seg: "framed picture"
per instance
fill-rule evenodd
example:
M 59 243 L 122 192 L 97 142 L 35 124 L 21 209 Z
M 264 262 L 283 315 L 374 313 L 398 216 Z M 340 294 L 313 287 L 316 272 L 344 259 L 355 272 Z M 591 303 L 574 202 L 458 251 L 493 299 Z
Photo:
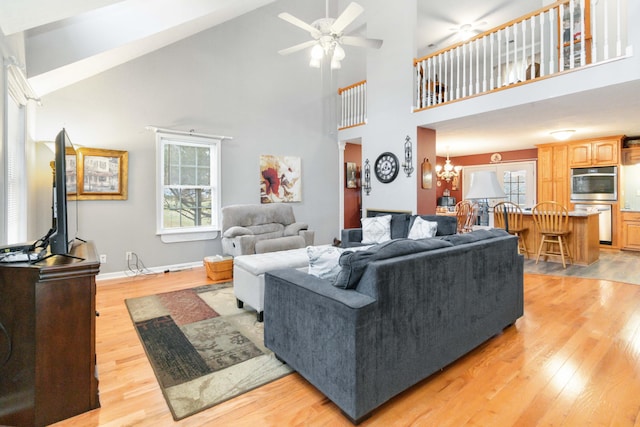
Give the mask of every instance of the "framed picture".
M 345 182 L 346 188 L 353 189 L 357 188 L 357 166 L 355 162 L 345 162 Z
M 108 200 L 126 200 L 128 196 L 128 151 L 111 150 L 81 147 L 76 150 L 77 154 L 77 180 L 76 193 L 78 199 L 89 200 L 105 199 Z
M 301 161 L 300 157 L 288 156 L 260 155 L 260 199 L 262 204 L 270 203 L 301 202 Z

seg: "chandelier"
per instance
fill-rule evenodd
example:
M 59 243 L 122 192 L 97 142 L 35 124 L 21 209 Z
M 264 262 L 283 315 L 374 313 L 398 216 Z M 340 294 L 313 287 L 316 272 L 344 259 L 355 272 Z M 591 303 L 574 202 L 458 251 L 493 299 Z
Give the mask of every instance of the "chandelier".
M 460 171 L 462 170 L 462 166 L 454 166 L 451 162 L 449 158 L 449 154 L 447 151 L 447 158 L 444 166 L 440 165 L 436 165 L 436 174 L 439 179 L 443 179 L 448 182 L 449 182 L 455 177 L 459 176 Z

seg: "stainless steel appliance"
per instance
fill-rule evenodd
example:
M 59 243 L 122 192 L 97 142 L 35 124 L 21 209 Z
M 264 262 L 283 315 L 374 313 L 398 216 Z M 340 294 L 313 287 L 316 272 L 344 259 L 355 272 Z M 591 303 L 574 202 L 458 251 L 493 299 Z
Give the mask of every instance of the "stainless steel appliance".
M 617 201 L 617 166 L 609 166 L 607 167 L 577 168 L 571 168 L 571 201 Z
M 575 204 L 575 211 L 595 211 L 599 212 L 599 240 L 601 244 L 612 245 L 612 205 L 586 204 Z

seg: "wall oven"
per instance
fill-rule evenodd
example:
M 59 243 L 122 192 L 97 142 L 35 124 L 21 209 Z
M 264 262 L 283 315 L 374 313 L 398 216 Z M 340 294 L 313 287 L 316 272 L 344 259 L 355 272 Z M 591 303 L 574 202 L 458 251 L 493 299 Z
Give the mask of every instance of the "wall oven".
M 609 166 L 607 167 L 577 168 L 571 168 L 571 194 L 570 198 L 572 202 L 579 201 L 617 201 L 617 166 Z

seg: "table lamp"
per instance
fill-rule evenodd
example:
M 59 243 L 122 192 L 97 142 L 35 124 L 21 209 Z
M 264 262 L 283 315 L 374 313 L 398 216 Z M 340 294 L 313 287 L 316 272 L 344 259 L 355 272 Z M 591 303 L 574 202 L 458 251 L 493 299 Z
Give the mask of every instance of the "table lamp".
M 489 226 L 488 205 L 488 199 L 507 198 L 499 183 L 497 177 L 496 172 L 492 171 L 479 171 L 472 173 L 470 188 L 466 195 L 466 199 L 483 200 L 479 203 L 481 211 L 480 225 Z

